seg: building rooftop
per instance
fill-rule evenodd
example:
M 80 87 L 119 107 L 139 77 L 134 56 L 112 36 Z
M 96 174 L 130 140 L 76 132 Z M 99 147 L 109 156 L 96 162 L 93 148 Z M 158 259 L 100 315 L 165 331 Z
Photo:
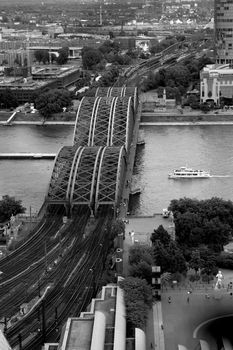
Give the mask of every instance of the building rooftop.
M 20 77 L 21 78 L 7 77 L 0 77 L 0 87 L 4 87 L 8 88 L 9 87 L 12 89 L 16 88 L 29 89 L 34 89 L 37 87 L 41 87 L 46 85 L 47 83 L 48 85 L 48 80 L 44 81 L 33 81 L 30 79 L 28 80 L 24 78 Z

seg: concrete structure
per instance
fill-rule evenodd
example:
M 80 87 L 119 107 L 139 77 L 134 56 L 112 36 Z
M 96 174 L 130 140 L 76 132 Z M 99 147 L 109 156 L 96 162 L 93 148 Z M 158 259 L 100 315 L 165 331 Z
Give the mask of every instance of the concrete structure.
M 2 331 L 0 329 L 0 349 L 3 350 L 12 350 L 12 349 L 9 344 L 4 335 Z
M 126 349 L 126 343 L 131 342 L 131 349 L 141 350 L 145 350 L 145 334 L 142 330 L 138 329 L 135 330 L 135 338 L 126 339 L 126 326 L 125 307 L 123 294 L 123 290 L 116 284 L 110 284 L 103 287 L 97 298 L 92 300 L 89 310 L 81 313 L 80 317 L 75 317 L 69 318 L 63 328 L 59 343 L 44 344 L 43 350 L 57 349 L 62 350 L 102 350 L 106 349 L 121 350 Z
M 202 103 L 204 102 L 213 101 L 216 105 L 220 105 L 220 97 L 225 98 L 232 99 L 233 95 L 233 70 L 227 65 L 219 65 L 208 65 L 204 67 L 200 74 L 200 99 Z
M 47 43 L 49 44 L 43 44 L 36 46 L 30 46 L 30 48 L 29 49 L 33 56 L 34 54 L 34 52 L 38 50 L 49 52 L 54 54 L 57 56 L 58 56 L 58 52 L 62 47 L 62 45 L 59 45 L 55 44 L 55 46 L 51 44 Z M 68 58 L 71 59 L 80 59 L 81 57 L 82 46 L 69 46 L 69 54 Z
M 227 63 L 232 64 L 233 62 L 233 4 L 231 0 L 215 0 L 215 33 L 216 55 L 216 63 L 223 64 Z
M 29 102 L 34 95 L 42 93 L 47 89 L 65 88 L 73 85 L 80 77 L 80 70 L 73 66 L 66 66 L 58 67 L 54 66 L 52 67 L 40 68 L 36 70 L 32 73 L 32 77 L 25 78 L 19 77 L 2 77 L 0 81 L 0 92 L 9 89 L 12 91 L 16 98 L 19 103 L 24 103 Z

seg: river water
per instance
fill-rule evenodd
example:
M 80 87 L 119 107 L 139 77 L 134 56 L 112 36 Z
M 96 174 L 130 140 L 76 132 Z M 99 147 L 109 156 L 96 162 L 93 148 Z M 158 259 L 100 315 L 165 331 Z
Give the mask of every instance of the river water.
M 143 126 L 145 145 L 138 148 L 134 171 L 138 183 L 142 189 L 141 195 L 133 201 L 133 213 L 140 215 L 151 215 L 159 212 L 169 205 L 171 199 L 185 197 L 204 199 L 216 196 L 226 199 L 233 200 L 233 126 Z M 38 211 L 43 202 L 52 172 L 54 162 L 50 160 L 0 160 L 0 196 L 8 194 L 22 200 L 23 204 L 27 209 L 31 206 L 33 212 Z M 10 127 L 0 127 L 0 152 L 16 152 L 57 153 L 62 145 L 72 145 L 73 126 L 14 126 Z M 198 169 L 209 170 L 213 176 L 209 179 L 179 180 L 168 179 L 168 173 L 178 167 L 186 165 Z

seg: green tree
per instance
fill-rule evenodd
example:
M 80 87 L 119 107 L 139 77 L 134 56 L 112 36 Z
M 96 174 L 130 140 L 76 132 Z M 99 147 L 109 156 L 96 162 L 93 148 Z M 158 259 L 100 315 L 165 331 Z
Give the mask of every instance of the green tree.
M 131 265 L 141 263 L 139 262 L 145 261 L 147 264 L 152 265 L 154 261 L 153 258 L 153 250 L 151 247 L 142 245 L 138 245 L 130 247 L 129 252 L 129 262 Z
M 124 236 L 125 232 L 125 225 L 123 221 L 119 219 L 113 221 L 110 231 L 111 229 L 111 237 L 113 238 L 119 235 L 119 234 L 123 234 Z
M 154 256 L 156 263 L 156 265 L 161 266 L 162 273 L 163 272 L 172 272 L 170 273 L 178 272 L 182 272 L 180 273 L 186 272 L 187 268 L 185 260 L 183 254 L 181 250 L 175 242 L 171 241 L 169 245 L 165 247 L 163 244 L 158 241 L 157 241 L 153 244 L 154 252 Z
M 59 65 L 63 65 L 63 64 L 67 63 L 69 54 L 69 47 L 62 47 L 62 48 L 58 50 L 58 54 L 59 54 L 57 58 L 56 59 L 56 60 Z
M 202 200 L 200 201 L 195 199 L 183 198 L 179 200 L 172 200 L 168 208 L 173 211 L 176 230 L 176 241 L 183 247 L 198 247 L 204 244 L 209 248 L 217 252 L 221 251 L 224 245 L 228 243 L 233 231 L 233 203 L 230 201 L 225 201 L 219 198 L 214 197 L 207 200 Z
M 55 89 L 47 92 L 45 92 L 39 95 L 35 100 L 35 106 L 43 117 L 46 118 L 50 117 L 53 113 L 57 113 L 62 111 L 63 107 L 68 107 L 71 105 L 72 101 L 72 97 L 71 93 L 67 90 L 63 89 Z
M 152 243 L 155 243 L 157 240 L 163 244 L 164 246 L 168 246 L 171 240 L 171 238 L 167 231 L 166 231 L 162 225 L 161 225 L 156 229 L 154 229 L 154 231 L 151 235 L 150 240 L 151 238 Z
M 198 271 L 202 266 L 204 262 L 201 258 L 200 253 L 200 251 L 196 250 L 194 250 L 191 254 L 191 258 L 189 262 L 189 267 L 195 270 L 196 274 Z
M 34 52 L 34 56 L 37 62 L 42 63 L 40 62 L 44 62 L 45 58 L 46 56 L 47 58 L 46 51 L 44 50 L 35 50 Z
M 102 55 L 100 51 L 96 49 L 89 47 L 84 47 L 82 51 L 82 60 L 83 68 L 86 69 L 90 69 L 90 70 L 101 61 L 102 57 Z
M 0 200 L 0 222 L 4 222 L 9 220 L 12 214 L 14 216 L 20 213 L 24 213 L 26 209 L 22 206 L 22 202 L 21 200 L 17 200 L 13 197 L 7 195 L 2 197 L 2 200 Z
M 129 275 L 133 277 L 136 277 L 141 278 L 146 280 L 148 284 L 150 284 L 152 280 L 152 265 L 147 263 L 146 261 L 141 261 L 136 264 L 131 264 L 129 267 Z
M 0 92 L 0 104 L 1 108 L 14 108 L 18 106 L 18 102 L 14 94 L 10 89 L 6 88 L 6 89 Z
M 122 281 L 119 282 L 119 286 L 124 290 L 124 296 L 126 307 L 126 314 L 127 320 L 131 326 L 140 328 L 141 329 L 145 329 L 146 322 L 149 308 L 151 307 L 152 303 L 152 297 L 151 288 L 144 279 L 131 277 L 127 277 Z

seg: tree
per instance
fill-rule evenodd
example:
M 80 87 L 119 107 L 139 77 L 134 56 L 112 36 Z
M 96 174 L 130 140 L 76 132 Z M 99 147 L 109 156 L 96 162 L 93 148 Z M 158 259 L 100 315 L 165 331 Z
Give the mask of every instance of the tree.
M 151 287 L 147 284 L 146 280 L 138 278 L 131 277 L 127 277 L 122 281 L 119 282 L 119 286 L 124 290 L 124 296 L 126 308 L 126 316 L 130 326 L 137 327 L 141 329 L 145 329 L 148 311 L 152 304 L 152 298 Z
M 26 209 L 22 205 L 22 201 L 20 200 L 15 200 L 15 198 L 7 195 L 2 197 L 2 200 L 0 200 L 0 222 L 4 222 L 10 220 L 10 218 L 13 214 L 14 216 L 20 213 L 24 213 Z
M 167 231 L 166 231 L 162 225 L 161 225 L 156 229 L 155 229 L 153 233 L 152 233 L 150 238 L 152 242 L 153 243 L 155 243 L 158 239 L 164 246 L 168 246 L 171 240 L 171 238 Z
M 56 59 L 57 63 L 60 65 L 67 63 L 69 55 L 69 47 L 62 47 L 62 48 L 58 50 L 58 54 L 59 54 L 57 58 Z
M 206 103 L 201 103 L 200 106 L 201 111 L 203 111 L 205 113 L 209 112 L 211 110 L 210 106 Z
M 63 107 L 68 107 L 71 105 L 72 101 L 71 94 L 68 90 L 62 89 L 56 89 L 45 92 L 39 95 L 35 100 L 35 106 L 43 117 L 46 118 L 50 117 L 53 113 L 57 113 L 62 111 Z
M 169 245 L 165 247 L 163 244 L 158 241 L 157 241 L 153 244 L 154 252 L 154 256 L 156 263 L 156 265 L 161 266 L 162 273 L 163 272 L 172 272 L 170 273 L 178 272 L 182 272 L 180 273 L 186 272 L 187 268 L 185 260 L 183 254 L 181 250 L 176 243 L 176 242 L 171 241 Z
M 210 249 L 216 252 L 222 251 L 224 245 L 228 243 L 233 231 L 233 203 L 230 201 L 225 201 L 219 198 L 214 197 L 207 200 L 202 200 L 200 201 L 195 199 L 183 198 L 179 200 L 172 200 L 169 206 L 169 210 L 173 211 L 176 230 L 176 239 L 182 248 L 189 247 L 199 247 L 204 244 Z
M 148 284 L 151 283 L 152 279 L 152 265 L 147 263 L 146 261 L 141 261 L 136 264 L 131 264 L 129 267 L 129 275 L 133 277 L 136 277 L 141 278 L 146 280 Z
M 102 55 L 100 51 L 96 49 L 89 47 L 84 47 L 82 51 L 82 61 L 84 69 L 93 69 L 93 67 L 101 61 L 102 57 Z
M 14 108 L 18 106 L 18 102 L 14 94 L 10 89 L 6 88 L 6 89 L 0 92 L 0 104 L 1 108 Z
M 44 62 L 46 56 L 46 60 L 47 58 L 46 51 L 44 50 L 35 50 L 34 55 L 35 58 L 39 63 Z
M 123 221 L 119 219 L 118 219 L 114 221 L 113 222 L 111 228 L 111 237 L 113 238 L 119 235 L 119 234 L 123 234 L 124 236 L 125 232 L 125 225 Z
M 202 266 L 204 262 L 201 258 L 200 255 L 200 251 L 196 250 L 194 250 L 191 254 L 191 258 L 189 262 L 189 267 L 195 270 L 196 274 L 198 271 Z
M 138 245 L 130 247 L 129 252 L 129 262 L 131 265 L 141 263 L 139 262 L 145 261 L 147 264 L 152 265 L 154 261 L 153 256 L 153 250 L 151 247 L 142 245 Z

